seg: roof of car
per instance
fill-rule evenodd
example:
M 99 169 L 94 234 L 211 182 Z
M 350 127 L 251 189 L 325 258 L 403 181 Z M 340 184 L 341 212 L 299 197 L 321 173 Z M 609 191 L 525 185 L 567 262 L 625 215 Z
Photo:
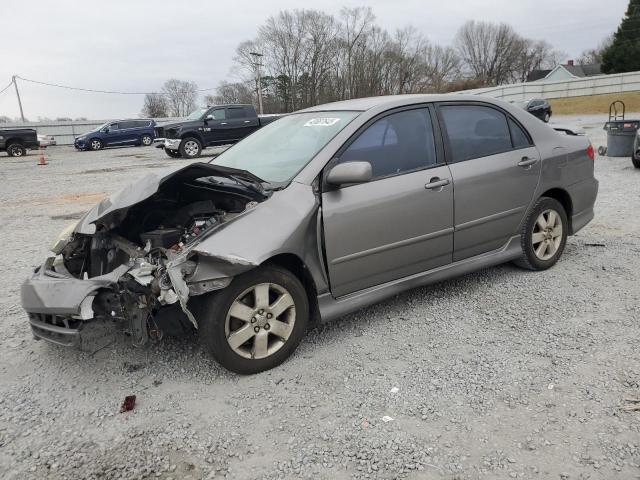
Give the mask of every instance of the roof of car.
M 406 105 L 410 105 L 415 103 L 443 101 L 493 101 L 496 99 L 474 95 L 454 94 L 418 94 L 396 95 L 369 97 L 340 101 L 319 105 L 302 110 L 299 112 L 327 111 L 332 110 L 340 110 L 363 111 L 386 105 L 392 107 Z

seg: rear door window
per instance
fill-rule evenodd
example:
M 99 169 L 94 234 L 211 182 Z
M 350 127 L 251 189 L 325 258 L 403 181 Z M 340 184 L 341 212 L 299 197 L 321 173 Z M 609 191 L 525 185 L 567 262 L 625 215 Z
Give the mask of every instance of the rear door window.
M 355 139 L 340 156 L 340 162 L 355 161 L 367 161 L 372 164 L 373 177 L 378 178 L 421 169 L 436 165 L 437 160 L 435 143 L 430 113 L 426 107 L 398 112 L 386 116 L 374 122 Z
M 440 108 L 446 131 L 451 152 L 452 162 L 458 162 L 483 157 L 508 151 L 512 149 L 511 137 L 506 115 L 494 108 L 478 105 L 445 105 Z
M 230 119 L 241 119 L 245 118 L 244 108 L 240 107 L 241 108 L 228 108 L 227 111 L 227 118 Z

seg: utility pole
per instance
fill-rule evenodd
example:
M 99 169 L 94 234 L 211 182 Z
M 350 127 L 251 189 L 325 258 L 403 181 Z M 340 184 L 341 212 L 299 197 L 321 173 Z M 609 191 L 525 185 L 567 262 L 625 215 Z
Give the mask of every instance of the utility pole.
M 21 99 L 20 97 L 15 75 L 12 76 L 12 81 L 14 85 L 16 93 L 20 111 L 21 117 L 22 122 L 25 123 L 25 119 L 22 106 Z
M 262 65 L 260 62 L 260 58 L 263 57 L 263 54 L 256 52 L 250 52 L 250 54 L 254 59 L 254 64 L 256 71 L 257 90 L 259 106 L 259 114 L 263 114 L 262 88 L 261 83 L 261 79 L 260 68 Z

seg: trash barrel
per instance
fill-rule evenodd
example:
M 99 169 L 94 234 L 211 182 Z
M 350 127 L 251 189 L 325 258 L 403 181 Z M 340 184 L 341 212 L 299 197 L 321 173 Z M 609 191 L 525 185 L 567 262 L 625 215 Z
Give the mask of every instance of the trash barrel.
M 640 126 L 640 120 L 612 120 L 605 123 L 604 128 L 607 132 L 607 156 L 612 157 L 630 157 L 633 152 L 633 147 L 636 133 Z

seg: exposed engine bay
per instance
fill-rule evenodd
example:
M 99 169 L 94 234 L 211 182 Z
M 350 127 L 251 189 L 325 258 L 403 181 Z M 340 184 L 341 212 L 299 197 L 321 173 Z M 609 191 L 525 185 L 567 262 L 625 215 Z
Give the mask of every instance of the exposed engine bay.
M 193 164 L 162 182 L 157 191 L 142 201 L 125 208 L 113 210 L 95 220 L 95 234 L 74 233 L 69 242 L 60 248 L 52 268 L 55 272 L 82 280 L 99 278 L 117 273 L 117 288 L 101 289 L 92 300 L 87 318 L 107 318 L 124 323 L 125 330 L 130 333 L 135 344 L 145 344 L 151 339 L 160 339 L 164 332 L 174 333 L 198 327 L 188 305 L 192 297 L 227 286 L 232 278 L 189 284 L 189 280 L 196 268 L 197 253 L 190 250 L 198 242 L 268 198 L 269 194 L 257 180 L 238 173 L 230 173 L 217 166 L 214 172 L 208 164 Z M 110 205 L 108 198 L 97 207 L 107 211 Z

